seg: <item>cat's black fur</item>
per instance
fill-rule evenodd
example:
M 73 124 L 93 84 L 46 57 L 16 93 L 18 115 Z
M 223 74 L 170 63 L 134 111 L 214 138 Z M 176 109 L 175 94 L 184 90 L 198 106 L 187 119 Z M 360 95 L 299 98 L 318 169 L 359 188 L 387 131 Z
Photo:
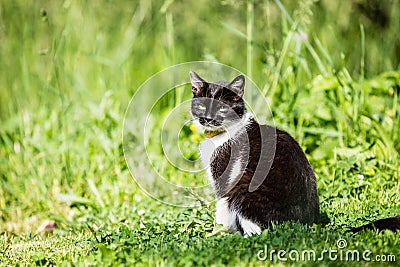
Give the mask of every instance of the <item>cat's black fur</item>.
M 219 218 L 225 220 L 230 231 L 248 235 L 259 232 L 256 227 L 265 228 L 272 222 L 298 221 L 307 224 L 317 223 L 319 218 L 319 202 L 315 176 L 311 166 L 304 153 L 296 141 L 287 133 L 271 126 L 258 124 L 253 117 L 249 116 L 242 128 L 228 138 L 208 155 L 202 155 L 202 157 L 209 157 L 209 174 L 214 187 L 217 203 L 221 200 L 226 201 L 227 213 L 222 215 L 230 218 Z M 243 99 L 244 87 L 244 76 L 240 75 L 231 82 L 207 82 L 195 73 L 190 72 L 193 96 L 191 114 L 209 131 L 215 131 L 218 135 L 223 130 L 244 120 L 247 115 Z M 399 217 L 375 222 L 361 228 L 352 229 L 356 232 L 365 228 L 392 229 L 400 229 Z M 239 176 L 234 178 L 235 168 L 235 161 L 239 157 L 243 162 Z M 205 141 L 212 140 L 217 139 L 213 137 Z M 208 148 L 212 144 L 205 144 Z
M 228 203 L 239 208 L 242 215 L 246 218 L 264 227 L 271 222 L 282 222 L 292 220 L 297 220 L 303 223 L 311 224 L 318 221 L 319 213 L 319 204 L 314 173 L 303 152 L 295 140 L 285 132 L 266 125 L 259 125 L 254 119 L 250 119 L 250 123 L 246 126 L 246 130 L 240 133 L 236 138 L 239 148 L 233 148 L 237 143 L 230 141 L 219 147 L 210 165 L 213 175 L 217 180 L 216 185 L 216 197 L 228 197 Z M 224 167 L 228 165 L 226 160 L 249 148 L 249 158 L 244 172 L 230 191 L 226 190 L 224 180 L 220 178 L 224 172 Z M 252 193 L 250 185 L 257 169 L 263 170 L 264 166 L 258 166 L 262 148 L 266 149 L 276 147 L 276 151 L 267 151 L 265 163 L 263 165 L 267 165 L 269 159 L 273 161 L 269 170 L 265 166 L 264 177 L 257 177 L 264 182 Z M 240 144 L 249 138 L 249 146 Z M 224 173 L 229 174 L 229 171 Z

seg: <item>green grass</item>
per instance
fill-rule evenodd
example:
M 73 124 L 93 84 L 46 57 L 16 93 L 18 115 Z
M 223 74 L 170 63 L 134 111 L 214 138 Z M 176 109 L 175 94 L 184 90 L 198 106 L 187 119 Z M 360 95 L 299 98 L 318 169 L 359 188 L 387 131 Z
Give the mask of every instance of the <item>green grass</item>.
M 395 53 L 398 40 L 400 10 L 396 1 L 389 1 L 381 8 L 389 19 L 383 29 L 368 17 L 368 13 L 350 1 L 321 1 L 316 4 L 304 0 L 298 5 L 291 1 L 274 1 L 224 2 L 200 0 L 191 2 L 133 1 L 80 3 L 72 1 L 56 2 L 36 1 L 28 5 L 23 1 L 4 1 L 0 4 L 0 265 L 77 265 L 208 266 L 212 265 L 251 266 L 269 265 L 270 260 L 259 261 L 256 254 L 264 248 L 291 251 L 337 249 L 337 239 L 347 240 L 347 250 L 372 251 L 371 259 L 378 255 L 395 255 L 397 261 L 384 264 L 396 266 L 400 260 L 399 233 L 367 231 L 354 235 L 344 231 L 374 220 L 400 214 L 400 94 L 399 55 Z M 130 99 L 139 86 L 154 73 L 174 64 L 193 60 L 211 60 L 230 65 L 250 75 L 265 94 L 272 108 L 275 124 L 293 135 L 301 144 L 317 175 L 323 223 L 309 227 L 294 223 L 278 225 L 264 231 L 262 235 L 245 239 L 216 229 L 214 222 L 214 203 L 182 208 L 164 204 L 146 195 L 133 180 L 124 159 L 122 137 L 124 114 Z M 276 255 L 272 262 L 277 265 L 363 265 L 380 266 L 381 262 L 301 261 L 279 261 Z M 157 159 L 160 168 L 173 180 L 191 184 L 204 183 L 203 174 L 190 181 L 166 163 L 161 152 Z M 188 131 L 179 137 L 184 146 L 198 146 Z M 172 110 L 174 101 L 165 101 L 163 109 Z M 299 39 L 299 31 L 307 32 L 307 39 Z M 149 144 L 156 150 L 160 141 Z

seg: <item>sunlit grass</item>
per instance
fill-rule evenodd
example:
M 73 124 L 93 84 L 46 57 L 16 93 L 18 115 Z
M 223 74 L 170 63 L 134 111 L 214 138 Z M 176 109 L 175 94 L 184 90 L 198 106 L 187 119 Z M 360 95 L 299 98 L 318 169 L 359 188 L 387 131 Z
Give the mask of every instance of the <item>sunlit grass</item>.
M 400 11 L 395 2 L 388 3 L 390 23 L 384 30 L 375 28 L 374 24 L 363 15 L 352 25 L 348 18 L 350 1 L 322 1 L 296 13 L 298 6 L 289 1 L 253 1 L 245 2 L 200 0 L 195 2 L 152 1 L 79 3 L 70 0 L 63 3 L 39 1 L 27 5 L 24 1 L 7 1 L 0 3 L 0 254 L 0 265 L 13 265 L 17 263 L 97 265 L 127 264 L 158 265 L 222 265 L 255 266 L 260 264 L 256 257 L 257 251 L 267 245 L 277 249 L 336 248 L 336 242 L 341 236 L 347 240 L 351 249 L 371 249 L 375 254 L 390 253 L 400 256 L 398 235 L 389 232 L 381 233 L 368 232 L 355 235 L 345 234 L 343 230 L 377 219 L 400 214 L 400 156 L 400 74 L 394 45 L 398 37 Z M 317 175 L 321 206 L 328 219 L 313 229 L 297 224 L 285 224 L 265 231 L 262 236 L 245 239 L 220 232 L 214 233 L 213 204 L 206 205 L 199 200 L 199 207 L 183 209 L 163 204 L 146 195 L 133 180 L 124 160 L 122 141 L 123 116 L 129 100 L 139 85 L 156 72 L 177 62 L 209 59 L 230 65 L 250 75 L 268 97 L 276 125 L 292 134 L 306 152 Z M 183 148 L 184 157 L 197 160 L 197 144 L 203 137 L 200 130 L 190 124 L 182 126 L 177 147 Z M 196 177 L 196 181 L 188 181 L 166 162 L 161 152 L 155 161 L 172 181 L 191 186 L 206 183 L 205 177 Z M 183 94 L 176 94 L 162 107 L 167 111 L 182 100 Z M 153 132 L 155 140 L 148 145 L 155 151 L 161 150 L 157 134 Z M 163 117 L 155 112 L 154 121 L 160 124 Z M 327 266 L 343 264 L 324 261 Z

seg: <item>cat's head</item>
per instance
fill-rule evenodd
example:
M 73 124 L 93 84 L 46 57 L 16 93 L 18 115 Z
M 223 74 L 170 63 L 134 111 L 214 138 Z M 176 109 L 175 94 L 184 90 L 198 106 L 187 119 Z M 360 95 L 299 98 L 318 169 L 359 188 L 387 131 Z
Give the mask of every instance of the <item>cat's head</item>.
M 194 118 L 197 119 L 200 124 L 209 130 L 216 130 L 228 127 L 242 118 L 245 112 L 246 112 L 243 98 L 245 79 L 243 75 L 238 76 L 230 82 L 221 81 L 217 82 L 208 82 L 203 79 L 195 72 L 191 71 L 190 74 L 190 78 L 192 86 L 193 97 L 192 102 L 191 112 Z

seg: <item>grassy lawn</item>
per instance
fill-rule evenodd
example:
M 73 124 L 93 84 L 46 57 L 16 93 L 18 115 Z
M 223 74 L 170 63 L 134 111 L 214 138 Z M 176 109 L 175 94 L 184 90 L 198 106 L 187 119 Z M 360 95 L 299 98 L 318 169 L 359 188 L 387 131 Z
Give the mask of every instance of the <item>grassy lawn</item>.
M 251 1 L 108 1 L 77 2 L 73 1 L 5 1 L 0 4 L 0 265 L 131 266 L 245 266 L 290 265 L 363 266 L 400 265 L 400 233 L 365 231 L 355 235 L 345 231 L 377 219 L 400 215 L 400 85 L 399 56 L 400 7 L 396 1 L 379 2 L 373 8 L 364 1 Z M 248 75 L 263 92 L 271 108 L 275 125 L 294 136 L 306 153 L 316 173 L 322 214 L 320 224 L 312 226 L 290 223 L 271 227 L 258 236 L 247 238 L 229 234 L 214 224 L 215 203 L 199 201 L 194 206 L 185 208 L 166 204 L 146 194 L 132 177 L 124 156 L 122 134 L 125 112 L 133 95 L 144 82 L 155 73 L 178 63 L 201 60 L 224 63 Z M 168 164 L 155 134 L 147 146 L 160 153 L 155 158 L 156 165 L 172 182 L 193 185 L 204 184 L 205 174 L 192 175 L 185 174 Z M 191 94 L 174 94 L 158 104 L 160 113 L 153 114 L 155 124 L 162 125 L 165 114 Z M 189 149 L 190 157 L 197 157 L 198 136 L 188 128 L 178 139 Z M 152 179 L 151 174 L 144 171 L 135 179 Z M 162 194 L 162 187 L 153 189 Z

